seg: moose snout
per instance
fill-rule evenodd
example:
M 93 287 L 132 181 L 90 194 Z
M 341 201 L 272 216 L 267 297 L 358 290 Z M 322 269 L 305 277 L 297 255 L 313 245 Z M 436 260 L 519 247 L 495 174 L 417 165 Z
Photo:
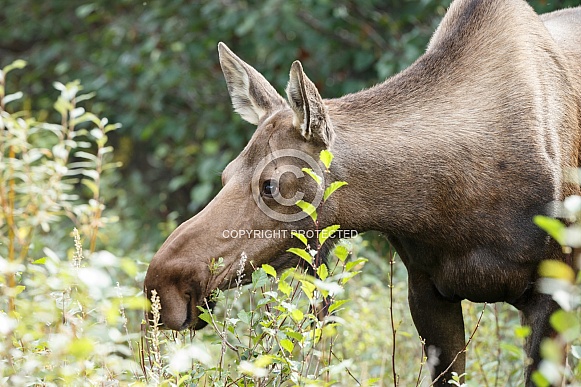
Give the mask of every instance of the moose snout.
M 151 266 L 146 275 L 144 283 L 144 291 L 148 298 L 153 303 L 155 299 L 154 294 L 160 299 L 157 306 L 152 306 L 148 314 L 148 321 L 153 322 L 155 317 L 151 310 L 155 307 L 159 309 L 159 320 L 155 322 L 161 325 L 161 329 L 169 329 L 179 331 L 191 328 L 196 330 L 201 329 L 207 325 L 207 322 L 199 319 L 200 311 L 198 306 L 213 309 L 215 303 L 206 301 L 204 297 L 199 293 L 193 285 L 186 286 L 180 281 L 173 280 Z
M 175 286 L 171 284 L 162 285 L 157 281 L 152 280 L 148 270 L 144 287 L 147 295 L 152 304 L 148 317 L 151 323 L 161 324 L 163 328 L 175 330 L 182 330 L 188 328 L 192 317 L 190 309 L 191 295 L 181 291 Z M 152 311 L 155 309 L 159 310 L 159 317 Z M 159 320 L 155 321 L 156 317 Z
M 152 325 L 154 323 L 160 324 L 162 329 L 169 329 L 179 331 L 187 329 L 194 325 L 194 329 L 199 329 L 206 325 L 205 322 L 203 325 L 199 324 L 198 319 L 199 311 L 195 302 L 192 301 L 192 296 L 187 292 L 181 292 L 175 286 L 170 286 L 163 288 L 156 288 L 150 289 L 146 286 L 150 300 L 154 299 L 154 293 L 159 299 L 158 305 L 153 305 L 148 314 L 148 319 Z M 153 308 L 158 308 L 159 312 L 158 320 L 154 321 L 156 318 L 155 314 L 152 312 Z

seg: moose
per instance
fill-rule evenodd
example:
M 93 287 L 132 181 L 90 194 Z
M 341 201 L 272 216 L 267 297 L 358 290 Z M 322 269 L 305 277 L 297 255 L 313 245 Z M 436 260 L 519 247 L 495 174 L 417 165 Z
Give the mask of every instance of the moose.
M 298 60 L 293 63 L 284 99 L 259 72 L 239 58 L 223 42 L 218 44 L 219 58 L 234 110 L 257 128 L 245 149 L 222 171 L 222 190 L 202 211 L 179 226 L 168 238 L 151 261 L 145 280 L 146 295 L 156 289 L 161 301 L 161 322 L 166 328 L 176 330 L 204 328 L 199 309 L 213 290 L 229 288 L 243 253 L 247 256 L 246 274 L 267 262 L 278 270 L 297 266 L 299 258 L 286 250 L 301 245 L 289 233 L 279 233 L 280 238 L 228 238 L 222 230 L 292 230 L 312 228 L 312 221 L 295 205 L 297 193 L 314 205 L 321 189 L 312 179 L 293 172 L 311 164 L 324 149 L 335 155 L 326 179 L 349 182 L 328 199 L 318 219 L 321 228 L 334 224 L 361 232 L 375 230 L 384 233 L 408 270 L 409 307 L 415 325 L 425 344 L 437 385 L 446 385 L 454 371 L 460 375 L 465 371 L 465 334 L 460 300 L 476 302 L 507 302 L 520 310 L 523 324 L 532 328 L 524 346 L 529 360 L 526 371 L 527 385 L 532 387 L 531 374 L 540 365 L 540 340 L 554 334 L 548 318 L 558 307 L 550 296 L 537 291 L 538 267 L 542 260 L 558 260 L 573 264 L 572 255 L 564 255 L 562 247 L 532 222 L 535 215 L 558 216 L 554 203 L 580 192 L 579 185 L 566 176 L 580 165 L 581 125 L 581 6 L 538 16 L 524 0 L 454 0 L 423 54 L 406 70 L 370 88 L 335 99 L 323 99 Z M 217 272 L 209 270 L 211 259 L 222 256 L 224 264 Z M 327 250 L 334 242 L 331 237 L 322 248 Z

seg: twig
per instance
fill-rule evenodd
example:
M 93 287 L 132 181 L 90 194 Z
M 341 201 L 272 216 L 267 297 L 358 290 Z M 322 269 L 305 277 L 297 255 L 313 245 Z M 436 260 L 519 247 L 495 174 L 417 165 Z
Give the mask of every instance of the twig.
M 420 386 L 421 381 L 421 377 L 423 369 L 423 367 L 426 363 L 427 359 L 427 356 L 425 356 L 425 339 L 424 339 L 420 337 L 420 339 L 422 346 L 421 350 L 422 358 L 420 365 L 416 382 L 416 387 Z
M 355 377 L 347 367 L 345 367 L 345 369 L 349 376 L 356 382 L 358 386 L 361 386 L 361 382 Z M 341 362 L 342 360 L 333 352 L 331 352 L 334 358 Z
M 213 327 L 216 332 L 219 335 L 221 339 L 223 344 L 232 350 L 237 354 L 238 354 L 238 349 L 230 343 L 228 341 L 226 336 L 225 331 L 220 330 L 215 322 L 215 320 L 207 301 L 207 299 L 204 299 L 205 306 L 209 313 Z
M 393 285 L 394 263 L 395 263 L 394 256 L 391 246 L 390 247 L 390 281 L 389 285 L 390 299 L 389 307 L 390 315 L 391 326 L 392 336 L 392 372 L 394 387 L 398 387 L 398 376 L 397 376 L 395 359 L 396 351 L 396 336 L 397 330 L 395 327 L 394 317 L 393 310 Z
M 499 316 L 498 315 L 498 307 L 496 303 L 494 306 L 495 325 L 496 341 L 497 346 L 496 350 L 496 358 L 500 359 L 501 352 L 501 348 L 500 346 L 502 338 L 501 336 Z M 498 383 L 500 367 L 500 361 L 498 359 L 495 374 L 495 376 L 494 387 L 497 387 Z

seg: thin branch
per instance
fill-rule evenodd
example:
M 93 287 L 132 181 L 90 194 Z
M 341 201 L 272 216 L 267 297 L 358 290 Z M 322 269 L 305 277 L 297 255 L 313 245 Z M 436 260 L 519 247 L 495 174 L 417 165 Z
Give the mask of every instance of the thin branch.
M 220 337 L 222 341 L 222 343 L 232 350 L 238 355 L 239 355 L 238 350 L 235 346 L 228 342 L 227 337 L 225 332 L 220 330 L 217 325 L 216 323 L 213 315 L 206 299 L 204 299 L 205 306 L 209 313 L 208 314 L 210 315 L 212 324 L 215 331 Z
M 356 382 L 358 386 L 360 386 L 362 385 L 360 381 L 352 374 L 350 370 L 346 367 L 345 369 L 349 376 Z M 331 352 L 334 358 L 341 362 L 342 360 L 333 352 Z
M 496 358 L 500 360 L 501 350 L 501 346 L 500 346 L 502 338 L 500 328 L 499 313 L 498 308 L 498 304 L 495 304 L 494 307 L 495 325 L 496 343 L 497 345 Z M 496 368 L 495 375 L 494 387 L 497 387 L 498 383 L 500 368 L 500 361 L 498 360 Z
M 420 386 L 422 380 L 421 377 L 424 365 L 426 364 L 427 360 L 427 356 L 425 356 L 425 341 L 424 339 L 420 337 L 420 340 L 422 345 L 421 352 L 422 356 L 422 360 L 421 360 L 417 378 L 415 386 L 417 387 Z
M 392 336 L 392 372 L 394 387 L 398 387 L 398 376 L 396 370 L 395 356 L 396 354 L 396 336 L 397 330 L 395 327 L 393 308 L 393 285 L 394 263 L 395 263 L 394 256 L 391 246 L 390 247 L 390 281 L 389 285 L 390 299 L 389 307 L 390 315 L 391 326 Z

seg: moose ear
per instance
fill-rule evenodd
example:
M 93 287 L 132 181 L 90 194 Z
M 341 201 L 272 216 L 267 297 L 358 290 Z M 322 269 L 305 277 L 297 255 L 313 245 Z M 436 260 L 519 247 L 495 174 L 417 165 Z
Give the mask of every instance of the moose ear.
M 327 148 L 332 144 L 334 136 L 334 131 L 322 98 L 313 82 L 306 76 L 299 61 L 295 61 L 291 66 L 290 75 L 290 79 L 286 89 L 287 97 L 290 105 L 294 113 L 294 118 L 293 123 L 295 127 L 300 128 L 302 136 L 309 140 L 313 138 L 322 142 Z
M 227 83 L 228 88 L 234 109 L 242 118 L 248 122 L 256 125 L 265 115 L 280 107 L 287 106 L 285 101 L 259 72 L 236 56 L 224 43 L 220 42 L 218 45 L 220 64 Z

